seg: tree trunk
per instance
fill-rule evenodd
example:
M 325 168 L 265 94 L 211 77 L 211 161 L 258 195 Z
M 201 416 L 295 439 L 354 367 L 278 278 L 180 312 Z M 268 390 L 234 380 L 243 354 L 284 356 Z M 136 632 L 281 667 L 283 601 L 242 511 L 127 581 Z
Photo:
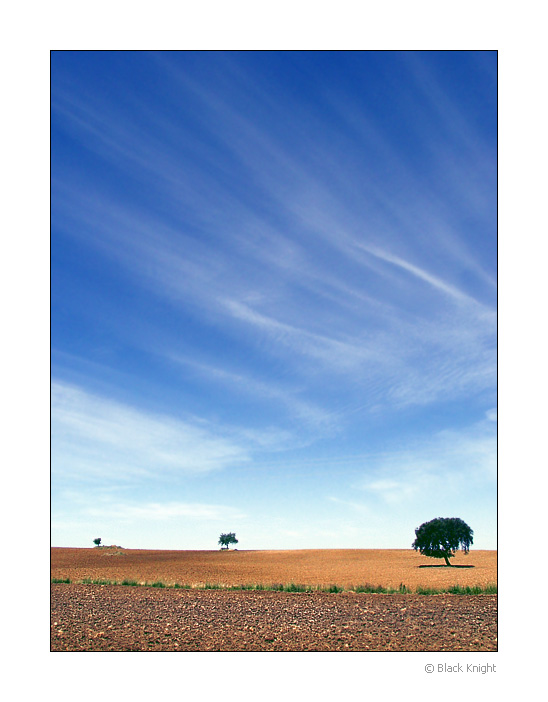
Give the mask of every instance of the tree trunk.
M 443 557 L 445 561 L 446 565 L 452 567 L 452 565 L 449 560 L 449 558 L 447 554 L 444 554 Z

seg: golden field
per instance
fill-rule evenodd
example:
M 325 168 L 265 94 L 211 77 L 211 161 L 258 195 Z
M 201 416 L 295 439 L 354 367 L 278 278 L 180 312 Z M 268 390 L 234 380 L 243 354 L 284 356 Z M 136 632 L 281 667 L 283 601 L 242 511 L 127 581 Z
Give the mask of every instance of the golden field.
M 483 587 L 497 583 L 497 552 L 486 550 L 471 551 L 467 556 L 458 552 L 451 562 L 455 565 L 474 566 L 469 568 L 427 567 L 440 565 L 444 561 L 424 557 L 412 550 L 372 549 L 339 549 L 240 551 L 236 550 L 190 551 L 121 549 L 117 547 L 85 548 L 69 548 L 53 547 L 51 551 L 51 579 L 70 579 L 72 583 L 85 579 L 117 581 L 129 580 L 141 583 L 162 582 L 166 585 L 178 584 L 199 587 L 208 584 L 223 586 L 288 584 L 292 583 L 310 586 L 324 586 L 335 585 L 345 588 L 366 584 L 388 588 L 397 588 L 402 584 L 414 591 L 419 587 L 442 589 L 455 585 Z

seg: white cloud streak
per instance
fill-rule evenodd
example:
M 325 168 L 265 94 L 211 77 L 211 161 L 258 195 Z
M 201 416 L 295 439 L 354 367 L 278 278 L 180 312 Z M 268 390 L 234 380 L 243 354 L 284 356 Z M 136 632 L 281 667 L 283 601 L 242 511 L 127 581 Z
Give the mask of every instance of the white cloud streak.
M 203 520 L 207 522 L 223 520 L 233 520 L 245 518 L 245 514 L 237 509 L 223 505 L 168 501 L 164 502 L 122 503 L 111 502 L 100 506 L 89 506 L 82 509 L 83 515 L 99 520 L 112 519 L 122 522 L 136 522 L 141 523 L 151 521 L 159 521 L 164 522 L 176 520 Z
M 248 372 L 238 372 L 230 371 L 223 367 L 211 365 L 178 355 L 173 355 L 169 358 L 177 363 L 197 371 L 208 382 L 215 384 L 221 383 L 226 386 L 230 387 L 232 391 L 241 394 L 250 395 L 259 400 L 263 399 L 269 402 L 273 400 L 286 407 L 291 415 L 300 419 L 303 423 L 324 428 L 332 424 L 332 413 L 325 410 L 320 406 L 302 399 L 298 395 L 298 390 L 292 385 L 286 386 L 278 381 L 265 382 L 257 379 Z
M 382 260 L 386 261 L 407 271 L 418 278 L 426 282 L 435 288 L 443 292 L 459 302 L 475 302 L 470 297 L 451 285 L 413 264 L 385 251 L 369 246 L 359 245 L 360 248 Z
M 151 479 L 160 480 L 168 476 L 205 473 L 248 462 L 250 458 L 249 448 L 229 437 L 221 435 L 216 427 L 199 421 L 184 421 L 136 410 L 123 404 L 90 393 L 62 382 L 54 381 L 52 385 L 52 462 L 54 478 L 76 477 L 81 480 L 130 481 Z
M 364 461 L 367 477 L 353 487 L 366 494 L 374 501 L 378 499 L 387 503 L 418 503 L 422 500 L 428 500 L 438 495 L 440 501 L 449 497 L 461 500 L 466 493 L 473 494 L 475 490 L 489 488 L 494 494 L 496 483 L 496 434 L 491 423 L 487 421 L 459 431 L 453 430 L 442 431 L 419 444 L 368 457 Z

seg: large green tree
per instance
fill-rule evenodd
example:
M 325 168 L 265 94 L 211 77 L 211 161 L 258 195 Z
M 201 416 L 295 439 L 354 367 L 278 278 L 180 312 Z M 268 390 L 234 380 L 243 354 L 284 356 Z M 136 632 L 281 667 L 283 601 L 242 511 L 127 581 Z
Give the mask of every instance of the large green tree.
M 223 547 L 228 549 L 230 544 L 234 544 L 238 543 L 235 533 L 229 533 L 227 534 L 221 534 L 218 543 Z
M 473 541 L 473 531 L 461 518 L 444 518 L 440 517 L 424 523 L 415 530 L 416 539 L 411 546 L 423 555 L 436 558 L 443 558 L 447 566 L 451 566 L 449 559 L 455 555 L 455 551 L 461 548 L 465 554 L 469 552 L 469 548 Z

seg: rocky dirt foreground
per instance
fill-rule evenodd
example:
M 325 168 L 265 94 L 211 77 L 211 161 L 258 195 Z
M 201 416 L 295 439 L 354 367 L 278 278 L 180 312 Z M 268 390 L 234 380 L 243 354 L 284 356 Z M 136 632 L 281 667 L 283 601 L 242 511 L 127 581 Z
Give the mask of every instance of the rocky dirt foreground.
M 159 588 L 70 584 L 51 584 L 51 651 L 424 651 L 497 651 L 497 595 L 396 595 L 341 593 L 296 593 L 245 591 L 169 590 Z

